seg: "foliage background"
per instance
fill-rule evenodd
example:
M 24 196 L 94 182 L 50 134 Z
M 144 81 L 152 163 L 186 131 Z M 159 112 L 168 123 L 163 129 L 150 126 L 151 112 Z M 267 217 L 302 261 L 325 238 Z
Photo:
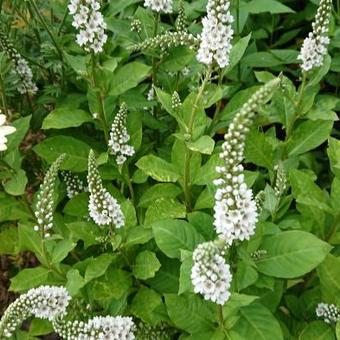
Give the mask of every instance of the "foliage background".
M 89 57 L 74 42 L 75 33 L 64 1 L 0 1 L 1 26 L 33 68 L 40 92 L 34 97 L 19 96 L 14 85 L 10 61 L 0 52 L 0 87 L 2 111 L 9 116 L 17 132 L 9 137 L 8 151 L 1 155 L 0 229 L 1 277 L 1 310 L 14 298 L 7 292 L 20 293 L 42 284 L 64 284 L 79 303 L 72 308 L 89 314 L 128 314 L 156 328 L 163 322 L 180 339 L 225 339 L 225 329 L 230 339 L 335 339 L 335 328 L 315 318 L 315 306 L 322 301 L 340 305 L 340 268 L 339 251 L 340 147 L 338 125 L 340 70 L 340 5 L 335 3 L 330 32 L 331 42 L 324 66 L 312 74 L 300 100 L 298 92 L 301 74 L 297 61 L 298 51 L 314 17 L 318 1 L 278 1 L 270 0 L 232 1 L 236 35 L 230 66 L 208 84 L 190 137 L 182 133 L 177 113 L 171 107 L 171 94 L 177 90 L 183 102 L 181 114 L 185 115 L 190 109 L 204 69 L 195 59 L 195 52 L 185 47 L 174 48 L 161 59 L 158 51 L 133 52 L 130 45 L 153 35 L 155 15 L 138 0 L 104 1 L 103 11 L 110 36 L 104 53 L 97 57 L 93 68 Z M 246 150 L 246 180 L 256 193 L 264 189 L 263 209 L 255 237 L 231 250 L 230 258 L 234 275 L 231 299 L 218 316 L 215 305 L 192 293 L 190 274 L 192 252 L 200 242 L 215 238 L 212 215 L 215 171 L 222 139 L 230 121 L 245 101 L 259 86 L 280 73 L 284 74 L 283 89 L 274 93 L 271 103 L 260 109 L 254 128 L 248 135 Z M 48 241 L 44 252 L 38 235 L 33 231 L 34 219 L 32 212 L 37 191 L 48 166 L 63 152 L 68 157 L 61 167 L 86 178 L 88 152 L 92 148 L 96 152 L 101 175 L 107 188 L 120 202 L 126 218 L 126 227 L 108 240 L 105 232 L 89 221 L 87 208 L 88 194 L 84 192 L 70 200 L 66 198 L 65 184 L 60 180 L 57 184 L 58 203 L 55 213 L 54 237 Z M 128 127 L 136 154 L 121 170 L 108 153 L 101 124 L 91 116 L 100 109 L 101 101 L 105 108 L 107 122 L 111 123 L 120 103 L 126 102 L 129 109 Z M 190 33 L 200 32 L 200 19 L 205 13 L 206 1 L 185 1 Z M 31 339 L 51 332 L 50 324 L 34 319 L 25 331 L 18 331 L 17 339 Z M 286 175 L 287 187 L 281 198 L 275 195 L 276 164 L 282 166 Z M 190 192 L 185 192 L 185 148 L 191 149 L 189 182 Z M 164 15 L 159 30 L 164 32 L 173 26 L 177 15 Z M 143 24 L 140 36 L 130 31 L 131 18 L 139 18 Z M 267 257 L 255 261 L 250 255 L 258 249 L 267 250 Z M 156 97 L 150 102 L 146 97 L 153 79 L 156 86 Z M 36 2 L 41 18 L 33 9 Z

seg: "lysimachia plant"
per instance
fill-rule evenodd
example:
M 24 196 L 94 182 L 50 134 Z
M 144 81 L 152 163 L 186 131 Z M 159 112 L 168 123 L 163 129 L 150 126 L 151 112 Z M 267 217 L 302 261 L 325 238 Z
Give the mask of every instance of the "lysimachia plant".
M 2 0 L 0 4 L 0 271 L 0 339 L 38 339 L 50 335 L 61 339 L 220 340 L 281 340 L 340 339 L 340 138 L 337 113 L 340 108 L 339 87 L 340 6 L 329 0 L 284 1 L 280 0 L 70 0 L 51 1 L 30 0 Z

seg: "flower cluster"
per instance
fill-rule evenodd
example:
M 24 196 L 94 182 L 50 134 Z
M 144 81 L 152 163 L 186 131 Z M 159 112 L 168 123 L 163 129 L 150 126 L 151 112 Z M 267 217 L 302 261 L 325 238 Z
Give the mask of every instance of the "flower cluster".
M 177 108 L 181 107 L 182 103 L 179 95 L 177 91 L 175 91 L 172 96 L 172 101 L 171 105 L 173 109 L 179 109 Z
M 100 225 L 109 225 L 113 224 L 117 228 L 121 228 L 125 224 L 124 217 L 119 204 L 117 200 L 111 196 L 111 195 L 103 186 L 98 169 L 97 168 L 95 156 L 93 151 L 91 150 L 89 154 L 88 167 L 88 186 L 90 194 L 89 203 L 89 214 L 96 224 Z
M 230 0 L 209 0 L 207 6 L 207 16 L 202 19 L 203 29 L 201 35 L 201 41 L 197 56 L 198 61 L 209 66 L 215 60 L 219 67 L 224 68 L 229 64 L 229 56 L 232 46 L 231 42 L 233 37 L 233 30 L 231 26 L 233 21 L 233 17 L 230 12 Z
M 332 0 L 321 0 L 315 19 L 312 25 L 313 30 L 309 33 L 308 37 L 304 40 L 298 59 L 302 61 L 301 67 L 303 71 L 308 72 L 315 68 L 322 66 L 324 58 L 327 53 L 327 47 L 330 41 L 328 35 L 329 26 L 332 7 Z
M 339 319 L 340 321 L 340 312 L 336 305 L 333 304 L 319 303 L 316 309 L 316 315 L 321 318 L 327 323 L 329 324 L 336 323 Z
M 9 338 L 19 325 L 26 319 L 33 315 L 33 316 L 38 318 L 47 319 L 51 321 L 55 318 L 64 315 L 67 307 L 71 298 L 66 289 L 62 287 L 46 286 L 42 286 L 40 287 L 29 290 L 26 294 L 22 295 L 8 307 L 0 321 L 0 338 L 5 337 Z
M 48 171 L 45 176 L 44 181 L 41 186 L 39 192 L 37 196 L 37 201 L 35 211 L 35 216 L 37 220 L 37 224 L 34 228 L 35 231 L 40 231 L 42 237 L 48 237 L 51 235 L 46 232 L 53 227 L 53 213 L 55 202 L 55 184 L 60 166 L 66 156 L 63 154 L 57 158 Z
M 67 197 L 70 199 L 79 194 L 83 192 L 88 190 L 86 185 L 83 180 L 78 177 L 79 176 L 74 175 L 69 171 L 63 171 L 62 174 L 63 179 L 66 185 L 66 187 Z
M 173 0 L 145 0 L 144 2 L 144 6 L 153 10 L 153 11 L 167 13 L 171 13 L 172 11 Z
M 197 45 L 199 40 L 190 33 L 184 32 L 170 32 L 170 31 L 152 38 L 147 39 L 140 43 L 133 45 L 132 49 L 136 51 L 141 50 L 160 48 L 163 55 L 168 49 L 175 47 L 182 46 L 186 46 L 193 49 L 195 45 Z
M 220 244 L 210 241 L 199 245 L 194 251 L 193 256 L 194 263 L 191 272 L 191 279 L 195 293 L 201 293 L 206 300 L 210 300 L 218 304 L 222 305 L 229 299 L 230 295 L 229 289 L 232 278 L 229 265 L 225 261 L 224 257 L 225 251 L 225 244 Z
M 142 23 L 139 19 L 135 19 L 131 21 L 131 23 L 130 28 L 132 32 L 140 33 L 142 29 Z
M 7 144 L 6 146 L 7 141 L 7 137 L 6 136 L 11 134 L 15 132 L 16 130 L 16 128 L 8 125 L 4 125 L 6 121 L 6 116 L 3 114 L 1 114 L 1 109 L 0 111 L 0 151 L 4 151 L 7 150 Z
M 65 321 L 64 319 L 58 318 L 53 321 L 53 325 L 56 332 L 65 339 L 72 340 L 80 340 L 78 339 L 86 340 L 99 339 L 122 340 L 131 340 L 135 339 L 134 333 L 135 327 L 132 318 L 119 316 L 114 317 L 108 316 L 103 317 L 99 316 L 100 317 L 95 317 L 86 322 L 76 320 L 74 321 Z
M 35 94 L 38 90 L 37 86 L 33 81 L 33 75 L 32 71 L 27 62 L 17 51 L 6 35 L 0 31 L 0 49 L 3 50 L 14 65 L 14 68 L 13 72 L 17 75 L 20 81 L 17 87 L 18 92 L 22 94 L 27 94 L 31 95 Z
M 126 126 L 127 113 L 128 113 L 126 104 L 124 102 L 120 108 L 113 122 L 110 134 L 110 138 L 108 143 L 109 145 L 109 149 L 111 153 L 117 156 L 116 159 L 117 164 L 121 165 L 126 161 L 129 156 L 133 156 L 135 152 L 134 148 L 128 144 L 127 144 L 130 139 L 130 135 L 128 133 Z
M 72 25 L 79 30 L 76 40 L 79 45 L 84 48 L 86 52 L 90 52 L 99 53 L 103 51 L 103 47 L 107 40 L 107 36 L 105 32 L 106 26 L 103 16 L 100 11 L 100 3 L 96 0 L 71 0 L 71 1 L 68 7 L 70 15 L 73 15 L 73 21 Z
M 258 215 L 256 203 L 253 198 L 253 194 L 244 181 L 243 166 L 240 164 L 243 160 L 246 135 L 252 123 L 255 112 L 259 106 L 265 103 L 269 96 L 281 80 L 275 79 L 262 87 L 248 100 L 236 115 L 230 125 L 228 131 L 225 136 L 225 141 L 222 146 L 222 151 L 219 155 L 224 165 L 216 167 L 216 171 L 220 174 L 220 178 L 214 181 L 214 184 L 218 186 L 215 197 L 214 216 L 214 224 L 217 234 L 230 245 L 236 240 L 248 240 L 254 233 Z
M 287 188 L 287 177 L 284 169 L 281 163 L 280 165 L 275 166 L 274 170 L 276 171 L 276 176 L 274 190 L 277 197 L 280 198 Z
M 179 5 L 178 17 L 177 17 L 175 25 L 176 26 L 176 30 L 180 32 L 185 32 L 187 29 L 187 20 L 185 12 L 184 4 L 184 0 L 180 0 Z

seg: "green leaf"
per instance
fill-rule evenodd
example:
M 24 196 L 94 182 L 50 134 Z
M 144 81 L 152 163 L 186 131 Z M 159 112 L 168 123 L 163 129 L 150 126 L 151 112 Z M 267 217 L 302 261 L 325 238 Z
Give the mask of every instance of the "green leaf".
M 8 142 L 7 143 L 7 152 L 11 151 L 18 147 L 24 138 L 28 130 L 30 125 L 31 115 L 18 119 L 10 124 L 16 128 L 16 132 L 15 133 L 8 136 L 7 137 Z
M 179 288 L 178 295 L 182 294 L 186 292 L 193 292 L 193 287 L 191 279 L 191 270 L 193 265 L 193 261 L 192 256 L 188 256 L 182 263 L 180 270 Z
M 85 192 L 78 194 L 71 198 L 66 204 L 63 210 L 64 213 L 71 216 L 82 217 L 84 217 L 88 216 L 88 208 L 89 194 Z
M 87 112 L 83 110 L 78 109 L 74 109 L 67 107 L 60 107 L 50 112 L 48 116 L 44 119 L 42 127 L 44 129 L 62 129 L 81 126 L 84 123 L 93 121 L 91 115 Z
M 154 325 L 158 323 L 162 319 L 162 315 L 159 312 L 159 308 L 162 307 L 162 299 L 160 295 L 153 290 L 146 287 L 141 287 L 138 291 L 133 300 L 131 304 L 131 312 L 137 317 L 147 323 Z
M 120 67 L 113 75 L 111 81 L 111 89 L 108 95 L 114 96 L 118 96 L 122 94 L 128 90 L 135 87 L 148 76 L 151 69 L 151 67 L 139 62 L 133 62 Z
M 79 271 L 75 269 L 72 269 L 67 272 L 67 279 L 66 288 L 71 295 L 72 296 L 74 296 L 78 294 L 79 290 L 85 286 L 86 282 L 84 278 L 80 275 Z
M 6 192 L 11 195 L 15 196 L 19 196 L 24 194 L 25 193 L 25 189 L 28 182 L 28 181 L 25 170 L 19 169 L 8 179 L 3 182 L 3 186 Z
M 340 179 L 340 141 L 334 138 L 329 138 L 329 146 L 327 150 L 327 152 L 330 162 L 331 169 L 333 173 L 336 177 Z
M 340 274 L 340 258 L 334 256 L 329 254 L 323 262 L 319 266 L 317 269 L 318 276 L 319 276 L 321 292 L 324 301 L 330 303 L 334 303 L 339 306 L 340 302 L 340 280 L 339 282 Z
M 98 243 L 97 239 L 101 234 L 100 230 L 96 224 L 92 222 L 72 222 L 74 223 L 69 223 L 65 226 L 70 230 L 72 239 L 75 241 L 81 240 L 84 241 L 85 248 L 87 248 Z
M 216 308 L 214 304 L 203 300 L 197 295 L 190 294 L 181 296 L 173 295 L 166 295 L 165 299 L 168 313 L 173 323 L 179 328 L 191 334 L 211 331 L 214 327 Z
M 58 242 L 54 248 L 52 252 L 51 259 L 51 263 L 54 264 L 60 263 L 63 260 L 68 256 L 69 252 L 73 250 L 75 247 L 76 245 L 77 244 L 69 240 L 63 240 L 59 242 Z
M 234 326 L 230 331 L 230 335 L 231 339 L 236 340 L 252 339 L 261 340 L 283 340 L 283 335 L 279 323 L 267 308 L 262 305 L 258 303 L 253 303 L 253 304 L 240 308 L 240 318 Z
M 170 163 L 160 158 L 153 155 L 148 155 L 141 158 L 136 164 L 138 168 L 154 179 L 161 182 L 176 182 L 180 176 L 177 172 L 175 167 Z
M 264 167 L 272 171 L 274 164 L 274 148 L 269 139 L 266 135 L 256 130 L 251 130 L 246 139 L 245 156 L 246 160 L 256 165 Z
M 200 243 L 204 242 L 204 238 L 200 235 L 192 225 L 185 221 L 181 220 L 176 220 L 168 219 L 151 224 L 153 230 L 155 239 L 158 246 L 168 257 L 173 258 L 180 258 L 180 249 L 193 251 L 196 247 Z
M 90 56 L 89 55 L 85 57 L 83 56 L 78 55 L 76 56 L 71 55 L 66 52 L 63 52 L 66 61 L 73 70 L 78 74 L 82 76 L 87 76 L 87 64 L 90 60 Z
M 43 141 L 32 149 L 42 158 L 49 164 L 53 163 L 61 154 L 65 153 L 67 157 L 62 164 L 61 169 L 66 170 L 70 170 L 80 172 L 87 170 L 87 162 L 88 156 L 90 149 L 89 145 L 79 140 L 72 137 L 59 135 L 57 136 L 51 137 Z
M 253 0 L 243 5 L 246 11 L 253 14 L 257 14 L 267 12 L 269 12 L 273 14 L 284 13 L 294 13 L 294 11 L 290 8 L 275 0 Z
M 30 268 L 21 270 L 16 276 L 11 279 L 11 284 L 9 290 L 16 292 L 22 292 L 41 285 L 47 282 L 50 270 L 43 267 L 36 267 L 34 268 Z
M 211 155 L 214 149 L 215 143 L 213 139 L 211 137 L 207 136 L 201 136 L 197 141 L 193 142 L 187 142 L 186 144 L 189 149 L 193 151 L 199 152 L 203 154 L 206 154 Z
M 17 253 L 18 235 L 18 231 L 17 228 L 11 228 L 13 227 L 2 230 L 0 233 L 0 241 L 1 239 L 0 246 L 0 254 L 14 255 L 18 254 Z
M 181 189 L 176 185 L 171 183 L 159 183 L 161 184 L 156 184 L 152 186 L 144 192 L 139 200 L 138 207 L 141 207 L 146 208 L 153 202 L 160 198 L 175 198 L 181 193 Z
M 144 228 L 143 226 L 137 226 L 129 229 L 127 239 L 125 243 L 125 246 L 131 246 L 139 244 L 144 244 L 146 243 L 153 238 L 153 233 L 151 232 L 153 231 L 148 228 Z
M 299 336 L 298 340 L 312 340 L 310 339 L 317 340 L 335 340 L 334 334 L 332 328 L 326 323 L 320 320 L 318 321 L 314 321 L 308 324 L 302 331 Z
M 302 123 L 294 130 L 292 135 L 287 145 L 287 149 L 289 156 L 296 156 L 302 154 L 306 152 L 314 149 L 320 145 L 327 140 L 331 132 L 333 125 L 333 121 L 315 120 L 317 121 L 307 121 Z
M 167 219 L 184 218 L 186 217 L 186 207 L 181 203 L 174 199 L 164 198 L 160 198 L 150 204 L 146 212 L 145 217 L 144 223 L 146 226 L 154 222 Z
M 49 334 L 53 332 L 53 327 L 50 321 L 49 320 L 39 319 L 33 319 L 31 322 L 29 332 L 30 336 L 40 336 Z
M 258 270 L 266 275 L 281 278 L 295 278 L 304 275 L 312 270 L 322 262 L 332 247 L 327 243 L 322 241 L 312 234 L 301 231 L 286 231 L 275 235 L 264 238 L 260 248 L 267 251 L 267 255 L 256 262 Z
M 225 69 L 223 73 L 226 74 L 230 71 L 236 66 L 243 56 L 247 48 L 252 35 L 250 32 L 248 35 L 240 39 L 234 44 L 230 53 L 230 62 L 228 66 Z
M 198 185 L 204 185 L 212 183 L 214 179 L 218 178 L 218 174 L 216 171 L 216 166 L 220 165 L 222 163 L 218 154 L 213 154 L 209 159 L 197 172 L 195 178 L 194 176 L 193 184 Z
M 156 272 L 160 269 L 161 265 L 155 253 L 147 250 L 145 250 L 137 255 L 133 269 L 133 273 L 136 278 L 139 279 L 146 280 L 146 279 L 154 277 Z
M 106 271 L 112 262 L 113 260 L 113 255 L 106 253 L 103 254 L 95 258 L 90 260 L 87 266 L 85 273 L 85 281 L 88 282 L 105 274 Z

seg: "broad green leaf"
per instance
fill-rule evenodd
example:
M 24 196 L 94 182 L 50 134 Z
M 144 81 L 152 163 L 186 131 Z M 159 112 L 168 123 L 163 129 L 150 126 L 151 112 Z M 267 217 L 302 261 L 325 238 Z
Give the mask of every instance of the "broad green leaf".
M 88 155 L 90 150 L 90 146 L 82 141 L 69 136 L 58 135 L 58 136 L 51 137 L 43 141 L 32 149 L 42 158 L 49 164 L 53 163 L 61 154 L 65 153 L 67 157 L 66 158 L 61 167 L 64 170 L 70 170 L 80 172 L 87 170 L 87 165 Z
M 253 303 L 240 309 L 240 317 L 234 326 L 230 331 L 231 339 L 236 340 L 252 339 L 261 340 L 283 340 L 283 335 L 279 323 L 267 308 L 262 305 L 258 303 Z
M 187 222 L 182 220 L 175 220 L 169 219 L 167 220 L 160 221 L 152 224 L 152 227 L 155 239 L 158 246 L 168 257 L 173 258 L 180 258 L 180 249 L 193 251 L 196 247 L 196 246 L 204 241 L 203 237 L 199 234 L 193 226 Z
M 0 241 L 1 239 L 0 246 L 0 254 L 15 255 L 17 254 L 18 236 L 18 232 L 17 228 L 9 227 L 10 228 L 3 229 L 1 230 L 0 235 Z
M 180 176 L 177 172 L 174 166 L 161 158 L 153 155 L 148 155 L 141 158 L 136 164 L 138 168 L 154 179 L 161 182 L 176 182 Z
M 180 270 L 179 289 L 178 294 L 180 295 L 186 292 L 192 292 L 193 294 L 193 287 L 191 279 L 191 270 L 193 265 L 193 261 L 192 256 L 189 256 L 182 262 Z
M 162 297 L 158 293 L 151 289 L 146 287 L 141 287 L 138 291 L 131 303 L 131 312 L 137 317 L 147 323 L 154 325 L 162 319 L 162 315 L 159 313 L 159 309 L 163 306 Z
M 129 228 L 127 239 L 125 243 L 125 246 L 131 246 L 139 244 L 144 244 L 146 243 L 153 238 L 153 234 L 151 229 L 150 231 L 150 228 L 145 228 L 142 226 L 135 226 L 137 227 Z
M 268 52 L 257 52 L 249 54 L 243 58 L 242 62 L 246 65 L 250 67 L 256 68 L 271 67 L 282 65 L 289 64 L 296 62 L 298 54 L 297 50 L 291 50 L 285 49 L 287 50 L 271 50 Z
M 71 55 L 64 51 L 63 53 L 66 61 L 73 70 L 78 74 L 82 76 L 87 76 L 87 62 L 88 64 L 90 60 L 90 56 L 89 55 L 85 57 L 83 56 L 78 55 L 76 56 Z
M 132 62 L 117 69 L 114 73 L 111 80 L 111 89 L 108 95 L 114 96 L 118 96 L 122 94 L 128 90 L 135 87 L 142 81 L 147 77 L 151 69 L 151 67 L 139 62 Z
M 16 132 L 13 134 L 7 136 L 7 141 L 8 139 L 7 146 L 7 152 L 13 150 L 18 147 L 24 138 L 28 130 L 30 125 L 31 115 L 18 119 L 10 124 L 16 128 Z
M 203 154 L 208 154 L 209 156 L 213 152 L 215 144 L 214 140 L 210 137 L 205 135 L 206 136 L 201 136 L 197 141 L 193 142 L 187 142 L 186 144 L 189 149 L 193 151 L 199 152 Z
M 113 255 L 106 253 L 103 254 L 93 259 L 88 263 L 85 274 L 85 281 L 88 282 L 105 274 L 106 271 L 112 262 L 113 260 Z
M 176 185 L 171 183 L 159 183 L 161 184 L 156 184 L 152 186 L 144 192 L 139 200 L 138 206 L 141 207 L 146 208 L 153 202 L 160 198 L 166 198 L 168 199 L 175 198 L 181 193 L 181 189 Z
M 186 208 L 183 204 L 178 201 L 174 199 L 168 198 L 160 198 L 151 203 L 146 211 L 144 223 L 146 225 L 152 224 L 154 222 L 167 219 L 184 218 L 186 217 Z
M 156 272 L 158 271 L 161 266 L 161 265 L 155 253 L 147 250 L 145 250 L 137 255 L 136 257 L 135 264 L 133 268 L 133 272 L 134 276 L 138 279 L 145 280 L 154 277 Z
M 214 327 L 216 309 L 215 304 L 205 301 L 197 295 L 193 294 L 183 295 L 179 296 L 170 294 L 165 296 L 165 299 L 168 313 L 172 322 L 179 328 L 186 331 L 191 334 L 205 332 L 213 329 Z
M 222 163 L 218 154 L 213 154 L 209 159 L 197 172 L 195 178 L 194 176 L 193 184 L 198 185 L 204 185 L 214 182 L 212 181 L 218 177 L 218 173 L 216 171 L 216 166 L 220 165 Z
M 274 148 L 269 139 L 266 135 L 256 130 L 251 130 L 246 139 L 245 156 L 246 160 L 256 165 L 264 167 L 272 171 L 274 164 Z
M 304 275 L 314 269 L 323 261 L 332 247 L 327 243 L 322 241 L 312 234 L 302 231 L 286 231 L 275 235 L 264 238 L 260 248 L 267 251 L 267 255 L 256 262 L 258 270 L 266 275 L 281 278 L 295 278 Z
M 67 272 L 67 279 L 66 288 L 71 295 L 72 296 L 77 295 L 80 289 L 85 286 L 86 282 L 84 278 L 82 277 L 77 269 L 72 269 Z
M 329 146 L 327 150 L 327 153 L 329 158 L 331 169 L 333 173 L 336 177 L 340 179 L 340 141 L 334 138 L 329 138 Z
M 28 182 L 28 181 L 25 170 L 20 169 L 16 171 L 15 172 L 12 177 L 8 179 L 3 182 L 3 186 L 6 192 L 11 195 L 15 196 L 19 196 L 24 194 L 25 193 L 25 189 Z
M 320 320 L 318 321 L 314 321 L 308 324 L 301 332 L 299 336 L 298 340 L 312 340 L 310 339 L 317 340 L 335 340 L 334 332 L 333 331 L 331 327 L 326 323 Z
M 101 236 L 101 232 L 100 230 L 96 224 L 92 222 L 74 222 L 72 223 L 67 223 L 66 225 L 69 230 L 70 230 L 71 234 L 71 238 L 75 241 L 82 240 L 84 243 L 86 249 L 92 245 L 98 244 L 97 237 Z
M 334 303 L 339 306 L 340 302 L 340 258 L 334 256 L 329 254 L 322 263 L 321 263 L 317 269 L 318 276 L 319 276 L 321 292 L 324 301 L 330 303 Z
M 64 260 L 73 249 L 74 249 L 76 245 L 77 244 L 69 240 L 63 240 L 59 242 L 58 242 L 54 248 L 51 255 L 51 263 L 53 264 L 57 264 Z
M 307 121 L 302 123 L 294 130 L 292 135 L 287 145 L 287 149 L 289 156 L 296 156 L 304 153 L 314 149 L 320 145 L 327 140 L 330 135 L 333 125 L 333 121 L 315 120 L 317 121 Z
M 85 192 L 83 192 L 71 198 L 66 204 L 63 210 L 64 213 L 71 216 L 81 217 L 85 217 L 88 216 L 88 206 L 89 194 Z
M 30 336 L 40 336 L 49 334 L 53 332 L 53 327 L 50 321 L 49 320 L 39 319 L 33 319 L 30 324 L 30 327 L 29 332 Z
M 290 8 L 285 5 L 283 5 L 280 1 L 272 0 L 253 0 L 243 5 L 244 7 L 249 13 L 256 14 L 267 12 L 269 12 L 273 14 L 284 13 L 294 13 L 294 11 Z
M 10 290 L 16 292 L 21 292 L 26 291 L 32 288 L 45 284 L 48 278 L 50 271 L 49 269 L 42 267 L 36 267 L 34 268 L 27 268 L 22 270 L 14 277 L 11 280 Z
M 228 66 L 225 69 L 223 73 L 226 74 L 230 71 L 236 66 L 243 56 L 248 46 L 252 34 L 251 33 L 246 36 L 238 40 L 233 46 L 230 53 L 230 62 Z
M 62 129 L 81 126 L 84 123 L 93 121 L 91 115 L 87 112 L 83 110 L 78 109 L 74 109 L 67 107 L 60 107 L 50 112 L 48 116 L 44 119 L 42 127 L 44 129 Z

